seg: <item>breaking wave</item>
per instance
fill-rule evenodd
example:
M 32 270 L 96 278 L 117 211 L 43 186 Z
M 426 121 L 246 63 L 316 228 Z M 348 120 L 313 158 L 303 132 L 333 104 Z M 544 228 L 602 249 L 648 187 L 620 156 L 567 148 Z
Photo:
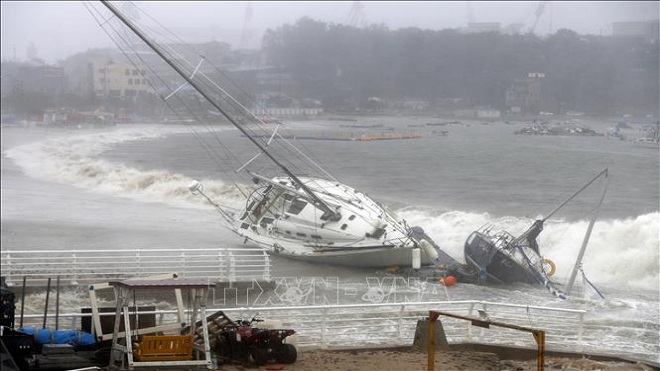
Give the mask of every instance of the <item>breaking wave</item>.
M 29 176 L 73 185 L 101 193 L 131 198 L 141 201 L 166 203 L 181 207 L 209 209 L 204 198 L 192 194 L 188 189 L 192 178 L 162 170 L 141 170 L 119 163 L 114 163 L 101 159 L 99 155 L 113 146 L 124 142 L 154 139 L 171 134 L 189 132 L 186 127 L 139 126 L 107 132 L 52 138 L 40 142 L 23 145 L 5 151 L 6 157 L 13 159 Z M 660 249 L 659 245 L 660 213 L 654 212 L 627 219 L 599 220 L 595 224 L 583 262 L 584 271 L 593 282 L 646 289 L 658 290 L 660 279 Z M 463 244 L 471 232 L 488 224 L 503 226 L 513 234 L 522 233 L 534 221 L 528 218 L 508 217 L 493 217 L 486 213 L 471 213 L 459 211 L 442 211 L 407 207 L 397 211 L 409 224 L 422 226 L 431 237 L 456 260 L 463 262 Z M 570 274 L 588 225 L 586 220 L 574 221 L 548 220 L 540 237 L 541 253 L 556 262 L 557 270 L 556 278 L 559 283 Z M 238 208 L 242 206 L 243 198 L 237 188 L 217 179 L 202 179 L 206 193 L 213 199 L 223 205 Z
M 596 221 L 582 262 L 583 270 L 592 282 L 604 284 L 608 286 L 624 286 L 658 291 L 660 283 L 660 213 L 654 212 L 632 218 Z M 412 225 L 419 225 L 452 256 L 463 263 L 463 249 L 465 241 L 471 232 L 488 224 L 500 226 L 515 235 L 521 233 L 532 224 L 533 220 L 528 218 L 508 217 L 495 218 L 486 213 L 479 214 L 456 211 L 437 213 L 428 210 L 404 209 L 398 213 Z M 558 283 L 567 282 L 576 260 L 589 224 L 589 220 L 569 221 L 551 219 L 546 221 L 543 231 L 539 237 L 539 244 L 542 255 L 553 260 L 558 268 L 554 278 Z
M 194 195 L 187 189 L 193 179 L 180 174 L 174 174 L 164 170 L 141 170 L 119 163 L 114 163 L 98 158 L 100 154 L 114 146 L 125 142 L 155 139 L 172 134 L 189 132 L 186 127 L 139 126 L 108 132 L 58 137 L 16 147 L 5 151 L 6 156 L 12 159 L 31 177 L 73 185 L 101 193 L 132 198 L 140 201 L 153 202 L 163 202 L 182 207 L 209 208 L 203 198 Z M 235 208 L 240 207 L 240 193 L 236 188 L 216 179 L 202 180 L 207 194 L 222 203 Z

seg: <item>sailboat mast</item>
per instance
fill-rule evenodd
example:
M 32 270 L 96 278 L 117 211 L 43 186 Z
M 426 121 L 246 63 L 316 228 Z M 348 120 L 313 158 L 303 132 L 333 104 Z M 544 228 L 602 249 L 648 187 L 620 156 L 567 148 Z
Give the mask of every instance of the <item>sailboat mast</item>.
M 600 207 L 604 199 L 607 188 L 605 185 L 601 197 L 589 225 L 584 239 L 580 250 L 567 285 L 566 290 L 565 289 L 566 294 L 570 294 L 570 293 L 575 281 L 577 273 L 580 267 L 592 230 L 599 212 Z M 606 169 L 598 175 L 594 180 L 599 177 L 604 173 L 607 178 L 607 169 Z
M 107 0 L 100 0 L 111 12 L 129 28 L 188 83 L 228 120 L 260 150 L 278 166 L 294 181 L 299 185 L 324 212 L 322 219 L 338 220 L 339 214 L 333 210 L 312 191 L 295 175 L 285 166 L 280 162 L 263 146 L 253 137 L 226 112 L 191 78 L 186 75 L 183 70 L 168 58 L 153 41 L 149 40 L 135 25 L 122 14 Z
M 586 184 L 571 196 L 568 198 L 563 202 L 543 219 L 543 223 L 574 198 L 575 197 L 585 189 L 588 187 L 595 181 L 604 174 L 607 175 L 608 171 L 608 169 L 606 168 L 602 171 Z

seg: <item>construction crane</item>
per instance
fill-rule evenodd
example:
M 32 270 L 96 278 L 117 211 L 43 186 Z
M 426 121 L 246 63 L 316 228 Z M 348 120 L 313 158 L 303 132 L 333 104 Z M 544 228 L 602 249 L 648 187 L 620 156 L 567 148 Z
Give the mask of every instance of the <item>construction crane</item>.
M 351 8 L 349 12 L 348 23 L 351 27 L 362 26 L 366 26 L 367 24 L 366 17 L 364 12 L 364 8 L 363 4 L 359 1 L 354 1 Z
M 534 14 L 535 14 L 535 18 L 534 22 L 529 31 L 529 33 L 533 34 L 539 21 L 541 17 L 544 13 L 545 8 L 548 1 L 541 1 L 538 6 Z
M 466 1 L 466 10 L 468 23 L 468 27 L 471 23 L 475 23 L 475 17 L 473 9 L 471 5 L 470 1 Z
M 251 30 L 249 29 L 249 25 L 251 21 L 252 17 L 252 9 L 250 1 L 248 1 L 246 7 L 244 16 L 244 20 L 243 27 L 241 35 L 241 47 L 246 50 L 249 46 L 249 44 L 251 37 Z

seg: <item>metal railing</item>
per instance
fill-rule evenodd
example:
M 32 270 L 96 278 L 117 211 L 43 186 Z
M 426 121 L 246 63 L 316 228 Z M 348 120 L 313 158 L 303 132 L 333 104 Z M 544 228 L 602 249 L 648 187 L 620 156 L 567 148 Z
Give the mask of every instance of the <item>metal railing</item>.
M 202 277 L 218 282 L 240 282 L 256 280 L 271 281 L 271 264 L 269 256 L 263 249 L 253 248 L 216 248 L 212 249 L 115 249 L 93 250 L 1 250 L 0 267 L 8 285 L 15 285 L 24 277 L 29 277 L 31 284 L 41 285 L 51 277 L 60 277 L 62 283 L 74 285 L 171 273 L 176 272 L 185 277 Z
M 296 329 L 296 345 L 303 349 L 327 348 L 408 346 L 413 343 L 417 321 L 428 317 L 429 310 L 438 310 L 475 318 L 534 328 L 545 332 L 546 350 L 557 351 L 615 354 L 633 359 L 648 359 L 650 354 L 657 354 L 658 344 L 653 341 L 631 341 L 627 333 L 618 337 L 610 330 L 606 335 L 602 326 L 591 326 L 586 318 L 586 311 L 569 309 L 477 301 L 439 301 L 435 302 L 420 302 L 301 306 L 221 308 L 207 308 L 206 315 L 222 310 L 232 319 L 250 318 L 258 312 L 262 318 L 277 322 L 283 328 Z M 449 343 L 475 343 L 522 347 L 535 349 L 536 345 L 532 337 L 507 328 L 494 328 L 486 329 L 475 326 L 470 322 L 449 318 L 444 318 L 442 324 Z M 90 315 L 79 313 L 59 314 L 61 326 L 70 323 L 70 329 L 79 329 L 80 318 Z M 157 324 L 169 322 L 176 318 L 177 313 L 174 309 L 139 313 L 157 315 Z M 24 327 L 42 327 L 43 314 L 24 315 Z M 657 338 L 657 328 L 637 329 L 637 339 Z M 51 328 L 55 320 L 50 314 L 45 327 Z M 115 313 L 101 313 L 102 316 L 111 316 Z
M 297 344 L 303 348 L 332 348 L 356 346 L 388 346 L 411 345 L 413 340 L 417 321 L 427 317 L 429 310 L 441 310 L 463 315 L 479 317 L 479 313 L 484 313 L 491 319 L 495 319 L 512 324 L 531 326 L 548 331 L 546 342 L 549 346 L 563 347 L 567 346 L 573 349 L 582 342 L 584 317 L 585 311 L 556 308 L 527 306 L 476 301 L 446 301 L 444 302 L 423 302 L 372 304 L 355 304 L 316 306 L 247 307 L 237 308 L 210 308 L 205 311 L 207 315 L 221 310 L 234 319 L 241 318 L 250 318 L 257 313 L 262 317 L 281 324 L 282 328 L 292 328 L 296 330 Z M 534 346 L 533 340 L 514 332 L 510 334 L 494 329 L 485 332 L 477 330 L 468 322 L 448 318 L 443 320 L 443 325 L 448 341 L 456 343 L 471 342 Z M 156 314 L 158 325 L 176 319 L 177 311 L 173 309 L 150 312 L 140 311 L 140 314 Z M 71 328 L 79 328 L 76 324 L 80 318 L 90 315 L 81 313 L 65 313 L 59 315 L 61 324 L 70 323 Z M 32 314 L 24 316 L 24 327 L 32 325 L 41 327 L 43 315 Z M 47 322 L 47 327 L 55 320 L 50 316 Z M 113 316 L 115 313 L 101 313 L 100 316 Z

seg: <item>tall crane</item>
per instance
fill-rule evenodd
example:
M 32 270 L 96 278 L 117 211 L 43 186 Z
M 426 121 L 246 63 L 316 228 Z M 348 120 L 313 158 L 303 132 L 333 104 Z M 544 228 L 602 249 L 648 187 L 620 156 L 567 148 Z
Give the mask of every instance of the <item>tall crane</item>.
M 541 17 L 544 13 L 545 8 L 548 1 L 541 1 L 538 6 L 535 12 L 535 18 L 534 22 L 529 31 L 529 33 L 534 33 L 535 30 Z
M 466 10 L 468 25 L 468 27 L 470 23 L 475 23 L 475 17 L 473 9 L 471 5 L 470 1 L 466 1 Z
M 363 4 L 359 1 L 354 1 L 351 8 L 349 12 L 349 16 L 348 23 L 351 27 L 362 26 L 366 26 L 367 24 L 366 17 L 364 12 L 364 8 Z
M 244 50 L 248 48 L 251 37 L 251 30 L 249 29 L 249 25 L 251 21 L 252 17 L 252 9 L 250 1 L 248 1 L 246 7 L 244 16 L 244 20 L 243 27 L 241 35 L 241 46 Z

